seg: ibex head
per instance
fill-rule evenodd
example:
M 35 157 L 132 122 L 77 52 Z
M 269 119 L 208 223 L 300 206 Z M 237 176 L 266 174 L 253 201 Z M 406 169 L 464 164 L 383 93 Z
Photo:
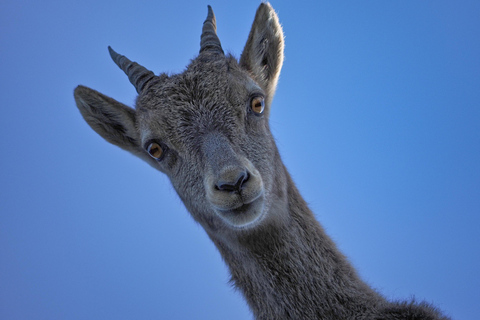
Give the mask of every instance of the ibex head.
M 247 229 L 255 226 L 266 217 L 273 200 L 284 196 L 284 172 L 269 128 L 268 119 L 272 100 L 283 61 L 283 34 L 276 14 L 268 3 L 263 3 L 259 7 L 240 61 L 229 55 L 225 55 L 216 33 L 215 17 L 210 7 L 202 31 L 200 52 L 183 73 L 169 76 L 165 74 L 157 75 L 109 48 L 112 59 L 126 74 L 138 93 L 135 110 L 94 90 L 81 86 L 75 89 L 75 99 L 82 116 L 95 131 L 108 141 L 138 156 L 168 176 L 179 195 L 195 219 L 208 230 L 216 230 L 220 228 Z

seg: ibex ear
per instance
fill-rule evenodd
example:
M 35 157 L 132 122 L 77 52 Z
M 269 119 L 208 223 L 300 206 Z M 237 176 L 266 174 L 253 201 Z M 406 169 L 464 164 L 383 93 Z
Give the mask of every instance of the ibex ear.
M 90 125 L 90 127 L 107 141 L 143 158 L 145 157 L 139 142 L 140 141 L 138 132 L 136 129 L 136 115 L 135 110 L 123 104 L 92 89 L 83 86 L 79 86 L 74 90 L 74 95 L 77 106 L 86 122 Z
M 257 10 L 255 18 L 245 47 L 240 59 L 240 65 L 247 70 L 257 83 L 265 90 L 267 95 L 266 100 L 268 106 L 273 98 L 282 65 L 283 64 L 284 40 L 283 32 L 276 14 L 274 10 L 269 3 L 262 3 Z

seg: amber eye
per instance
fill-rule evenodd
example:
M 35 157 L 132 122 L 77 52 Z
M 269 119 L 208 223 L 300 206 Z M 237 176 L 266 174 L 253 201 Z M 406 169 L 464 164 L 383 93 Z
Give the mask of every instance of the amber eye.
M 260 96 L 255 96 L 251 101 L 251 110 L 257 115 L 261 115 L 264 111 L 265 107 L 264 98 Z
M 164 154 L 164 148 L 159 144 L 155 142 L 151 142 L 147 147 L 147 151 L 151 157 L 157 160 L 161 160 Z

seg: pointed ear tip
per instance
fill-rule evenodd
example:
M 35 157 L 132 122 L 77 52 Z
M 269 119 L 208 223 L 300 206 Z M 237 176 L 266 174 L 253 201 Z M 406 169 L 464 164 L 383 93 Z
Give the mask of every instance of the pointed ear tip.
M 278 16 L 276 12 L 269 2 L 262 2 L 258 8 L 256 14 L 256 18 L 261 19 L 265 21 L 273 22 L 274 24 L 279 25 L 279 21 Z
M 85 99 L 88 95 L 87 91 L 88 89 L 89 88 L 80 85 L 76 87 L 74 91 L 74 98 L 77 108 L 81 110 L 82 111 L 85 107 Z
M 262 2 L 259 6 L 258 10 L 262 9 L 263 10 L 274 11 L 273 7 L 272 6 L 268 1 L 263 1 L 265 2 Z
M 89 99 L 95 92 L 94 90 L 82 85 L 78 85 L 74 90 L 74 98 L 77 105 L 77 107 L 85 107 L 86 101 L 90 100 Z
M 74 96 L 77 97 L 81 96 L 83 92 L 84 93 L 86 90 L 88 88 L 82 85 L 78 85 L 74 90 Z
M 78 85 L 74 90 L 75 93 L 88 93 L 94 91 L 96 91 L 86 86 L 82 85 Z

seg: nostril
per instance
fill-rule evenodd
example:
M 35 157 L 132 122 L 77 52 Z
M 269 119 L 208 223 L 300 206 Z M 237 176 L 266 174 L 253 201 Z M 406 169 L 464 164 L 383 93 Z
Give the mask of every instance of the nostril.
M 240 192 L 242 189 L 244 185 L 248 180 L 250 176 L 248 172 L 246 171 L 241 171 L 236 178 L 231 181 L 220 180 L 215 186 L 216 189 L 221 191 L 232 192 Z
M 237 179 L 236 187 L 238 191 L 242 191 L 240 190 L 242 189 L 244 184 L 248 181 L 249 177 L 249 173 L 246 171 L 244 171 L 239 177 L 238 181 Z

